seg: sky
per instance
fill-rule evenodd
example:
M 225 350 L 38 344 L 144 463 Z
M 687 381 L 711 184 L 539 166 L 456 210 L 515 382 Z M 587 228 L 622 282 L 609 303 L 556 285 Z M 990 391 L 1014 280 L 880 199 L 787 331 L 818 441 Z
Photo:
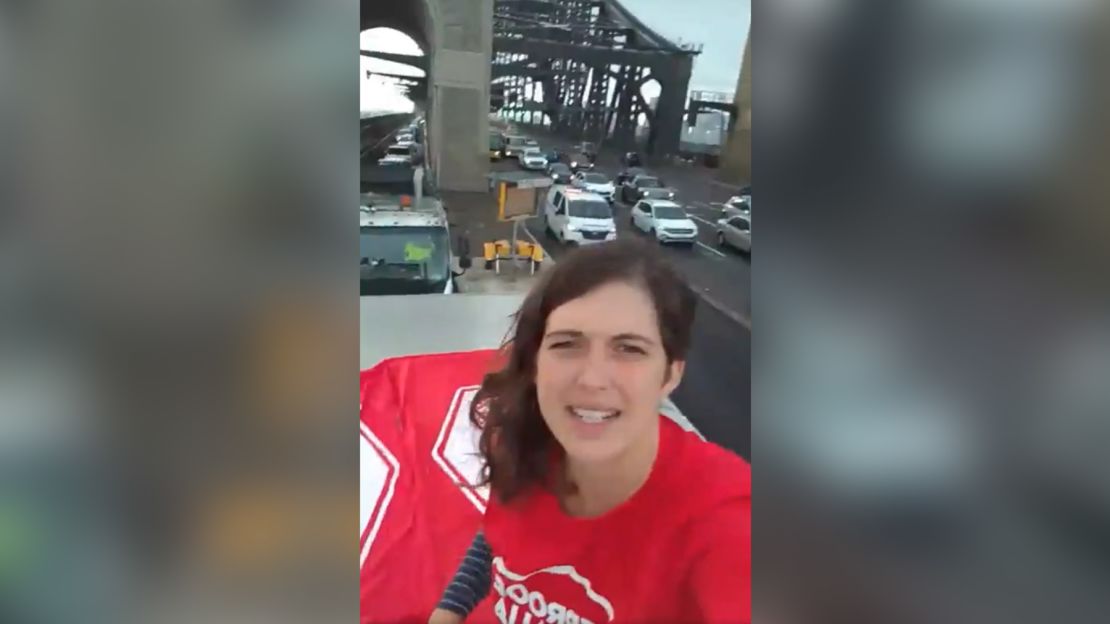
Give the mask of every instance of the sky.
M 700 43 L 704 45 L 703 53 L 696 59 L 690 85 L 692 90 L 703 90 L 733 92 L 736 86 L 743 46 L 748 36 L 751 18 L 751 0 L 620 0 L 622 4 L 650 28 L 673 41 Z
M 751 0 L 621 0 L 622 4 L 649 27 L 673 41 L 699 43 L 704 46 L 702 54 L 696 58 L 690 84 L 691 90 L 732 92 L 735 88 L 741 61 L 741 53 L 749 31 L 751 16 Z M 419 75 L 423 72 L 404 66 L 362 57 L 360 65 L 360 104 L 364 112 L 378 108 L 389 110 L 411 110 L 411 103 L 397 92 L 388 81 L 377 77 L 367 78 L 367 69 Z M 385 28 L 361 33 L 360 42 L 362 49 L 379 49 L 404 54 L 420 54 L 419 47 L 405 36 Z M 650 86 L 644 92 L 649 98 L 653 95 Z
M 377 76 L 367 76 L 367 70 L 386 71 L 397 74 L 423 76 L 423 71 L 404 65 L 360 56 L 360 109 L 363 114 L 380 111 L 389 112 L 411 112 L 413 108 L 412 102 L 402 95 L 390 80 Z M 360 49 L 385 50 L 399 54 L 421 55 L 422 51 L 412 39 L 396 31 L 388 29 L 374 29 L 360 34 Z

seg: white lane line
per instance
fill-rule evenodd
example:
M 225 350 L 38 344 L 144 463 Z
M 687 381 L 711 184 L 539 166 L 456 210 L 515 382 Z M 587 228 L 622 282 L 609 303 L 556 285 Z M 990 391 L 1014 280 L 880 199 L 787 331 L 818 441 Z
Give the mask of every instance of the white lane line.
M 732 190 L 739 191 L 743 188 L 741 185 L 736 185 L 723 182 L 716 180 L 710 180 L 710 184 Z
M 722 302 L 711 295 L 707 292 L 699 291 L 698 294 L 706 303 L 728 318 L 744 327 L 750 332 L 751 330 L 751 320 L 749 316 L 732 310 Z
M 555 260 L 532 233 L 525 223 L 522 228 L 526 235 L 531 239 L 534 244 L 540 248 L 543 255 L 544 260 L 554 264 Z
M 699 217 L 695 215 L 688 215 L 692 219 L 698 221 L 707 225 L 713 228 L 716 228 L 716 224 L 706 219 Z
M 696 245 L 703 249 L 715 254 L 720 257 L 724 258 L 728 257 L 720 251 L 706 245 L 700 242 L 696 242 Z
M 718 250 L 708 246 L 698 241 L 695 244 L 703 249 L 723 258 L 727 257 L 725 254 Z M 688 216 L 692 219 L 706 224 L 715 229 L 716 224 L 695 215 L 689 214 Z

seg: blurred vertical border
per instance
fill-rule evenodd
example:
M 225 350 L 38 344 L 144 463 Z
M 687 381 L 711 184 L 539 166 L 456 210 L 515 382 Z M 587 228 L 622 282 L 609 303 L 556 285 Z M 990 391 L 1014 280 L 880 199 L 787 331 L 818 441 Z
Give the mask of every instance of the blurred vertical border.
M 760 191 L 762 245 L 753 270 L 753 445 L 757 478 L 753 564 L 755 621 L 784 623 L 997 622 L 1090 622 L 1110 619 L 1110 260 L 1110 211 L 1107 207 L 1107 5 L 1087 0 L 854 2 L 854 0 L 755 2 L 753 169 Z
M 356 238 L 345 210 L 357 197 L 358 4 L 280 1 L 46 0 L 0 3 L 0 622 L 352 622 L 357 616 L 357 448 L 353 422 L 357 399 Z

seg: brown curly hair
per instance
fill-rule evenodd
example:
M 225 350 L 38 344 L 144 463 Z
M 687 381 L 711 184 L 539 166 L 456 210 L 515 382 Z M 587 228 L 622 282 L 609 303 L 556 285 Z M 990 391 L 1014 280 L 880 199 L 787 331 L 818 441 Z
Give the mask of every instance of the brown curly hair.
M 537 355 L 545 332 L 548 317 L 553 310 L 608 283 L 623 282 L 643 288 L 653 301 L 667 363 L 686 360 L 697 299 L 682 277 L 662 256 L 657 247 L 634 239 L 622 239 L 574 250 L 544 275 L 526 298 L 515 315 L 513 325 L 501 348 L 502 368 L 486 375 L 471 407 L 470 420 L 481 429 L 479 449 L 483 464 L 480 485 L 488 485 L 501 502 L 507 503 L 529 488 L 539 486 L 554 491 L 565 485 L 553 469 L 563 452 L 542 418 L 538 402 L 535 381 Z

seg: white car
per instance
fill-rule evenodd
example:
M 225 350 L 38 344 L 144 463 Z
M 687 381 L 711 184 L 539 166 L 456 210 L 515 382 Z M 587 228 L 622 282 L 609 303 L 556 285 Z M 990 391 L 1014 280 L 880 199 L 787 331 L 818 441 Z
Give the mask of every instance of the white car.
M 615 240 L 617 236 L 616 226 L 609 203 L 601 196 L 571 187 L 553 186 L 546 196 L 544 208 L 544 227 L 546 232 L 565 244 L 585 245 Z
M 395 144 L 387 148 L 384 157 L 378 160 L 378 164 L 383 165 L 389 165 L 412 164 L 413 160 L 413 150 L 411 145 L 405 146 L 406 145 Z
M 607 178 L 604 174 L 585 171 L 580 171 L 573 176 L 571 184 L 576 188 L 591 192 L 604 197 L 610 204 L 613 203 L 615 194 L 615 187 L 612 181 Z
M 521 167 L 528 170 L 542 171 L 546 169 L 548 162 L 546 157 L 542 152 L 539 147 L 527 147 L 517 155 Z
M 717 221 L 717 241 L 719 246 L 731 246 L 740 251 L 747 253 L 751 253 L 751 221 L 750 216 L 740 215 L 735 215 Z
M 726 217 L 741 215 L 751 215 L 752 197 L 750 194 L 741 194 L 730 198 L 724 205 L 723 211 Z
M 637 202 L 631 211 L 631 222 L 633 226 L 652 235 L 661 243 L 681 243 L 692 245 L 697 241 L 698 231 L 697 224 L 688 216 L 683 207 L 672 201 L 661 199 L 648 199 Z

